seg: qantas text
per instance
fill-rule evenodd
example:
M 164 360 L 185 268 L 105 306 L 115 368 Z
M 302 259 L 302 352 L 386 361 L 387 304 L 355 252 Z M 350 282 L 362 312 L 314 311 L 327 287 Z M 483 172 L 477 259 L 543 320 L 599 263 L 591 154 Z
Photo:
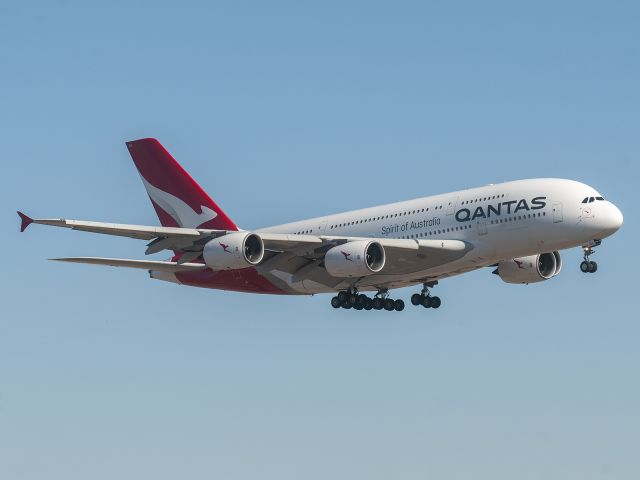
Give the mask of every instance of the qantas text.
M 515 214 L 522 211 L 538 210 L 546 207 L 546 197 L 542 196 L 532 198 L 528 203 L 525 199 L 501 202 L 493 205 L 481 206 L 476 207 L 473 211 L 467 208 L 460 209 L 455 213 L 455 217 L 458 222 L 465 222 L 473 220 L 477 218 L 489 218 L 493 216 L 499 216 L 505 214 Z

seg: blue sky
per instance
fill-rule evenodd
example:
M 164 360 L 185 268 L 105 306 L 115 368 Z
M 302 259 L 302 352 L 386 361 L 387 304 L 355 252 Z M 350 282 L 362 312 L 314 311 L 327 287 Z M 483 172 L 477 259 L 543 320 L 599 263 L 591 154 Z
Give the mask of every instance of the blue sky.
M 242 479 L 417 478 L 567 479 L 634 478 L 640 474 L 639 328 L 635 308 L 637 216 L 633 202 L 638 175 L 640 75 L 639 10 L 636 2 L 289 2 L 178 2 L 24 3 L 0 5 L 0 127 L 4 172 L 2 183 L 3 306 L 0 321 L 0 476 L 13 479 L 216 478 Z M 623 229 L 597 249 L 598 274 L 579 273 L 580 250 L 563 251 L 564 272 L 549 282 L 523 287 L 504 284 L 487 269 L 445 281 L 436 288 L 444 306 L 437 311 L 408 308 L 401 314 L 331 310 L 328 296 L 281 298 L 191 289 L 149 280 L 144 272 L 46 262 L 55 256 L 90 255 L 143 258 L 143 243 L 35 226 L 20 235 L 17 208 L 34 215 L 149 224 L 158 222 L 123 143 L 146 135 L 158 137 L 242 228 L 251 228 L 510 179 L 548 176 L 572 178 L 591 184 L 619 206 L 626 217 Z M 407 300 L 413 289 L 398 292 Z

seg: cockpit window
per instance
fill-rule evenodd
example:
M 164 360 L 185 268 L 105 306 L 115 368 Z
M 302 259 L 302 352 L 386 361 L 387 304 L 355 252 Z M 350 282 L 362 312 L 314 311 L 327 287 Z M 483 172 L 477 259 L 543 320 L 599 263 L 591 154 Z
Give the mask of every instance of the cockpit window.
M 586 197 L 582 200 L 581 204 L 582 202 L 583 204 L 588 202 L 588 197 Z
M 602 197 L 595 197 L 596 200 L 600 201 L 604 201 L 605 199 Z
M 589 203 L 595 202 L 593 201 L 595 200 L 594 197 L 589 197 Z

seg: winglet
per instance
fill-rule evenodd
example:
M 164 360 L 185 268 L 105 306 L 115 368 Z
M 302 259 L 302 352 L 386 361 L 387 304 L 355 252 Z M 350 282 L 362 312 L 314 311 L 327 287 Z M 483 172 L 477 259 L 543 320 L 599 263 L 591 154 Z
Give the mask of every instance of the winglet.
M 17 213 L 21 219 L 21 227 L 20 231 L 24 233 L 25 230 L 34 220 L 25 214 L 19 211 Z

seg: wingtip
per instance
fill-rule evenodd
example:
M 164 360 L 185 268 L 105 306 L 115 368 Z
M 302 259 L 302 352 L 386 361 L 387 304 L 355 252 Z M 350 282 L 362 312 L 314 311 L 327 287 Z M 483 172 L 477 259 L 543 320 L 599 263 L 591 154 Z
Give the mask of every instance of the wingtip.
M 33 219 L 28 216 L 22 212 L 18 211 L 17 212 L 17 213 L 21 219 L 21 223 L 20 232 L 24 232 L 28 226 L 32 223 L 33 223 Z

